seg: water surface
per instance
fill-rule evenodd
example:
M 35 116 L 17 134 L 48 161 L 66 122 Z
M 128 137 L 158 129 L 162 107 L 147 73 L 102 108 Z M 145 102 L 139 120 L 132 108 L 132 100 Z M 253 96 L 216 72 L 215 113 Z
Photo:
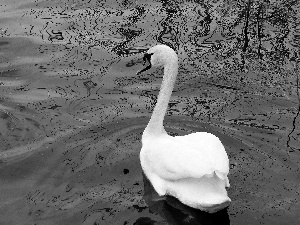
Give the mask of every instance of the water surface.
M 195 45 L 207 37 L 199 38 L 191 28 L 199 25 L 201 5 L 184 1 L 175 5 L 153 1 L 110 1 L 106 3 L 98 1 L 5 1 L 1 9 L 0 60 L 0 201 L 1 224 L 201 224 L 299 224 L 299 201 L 300 183 L 299 170 L 300 161 L 299 146 L 299 101 L 296 90 L 286 91 L 277 87 L 264 86 L 261 75 L 252 71 L 227 74 L 223 77 L 207 66 L 208 55 L 204 54 L 206 49 Z M 228 192 L 232 202 L 229 208 L 214 214 L 203 213 L 189 208 L 171 198 L 154 201 L 157 197 L 143 176 L 138 157 L 141 146 L 140 140 L 143 130 L 148 122 L 159 90 L 162 74 L 160 68 L 138 76 L 134 74 L 141 68 L 142 51 L 158 43 L 165 43 L 175 48 L 178 53 L 181 65 L 165 123 L 166 130 L 172 135 L 182 135 L 199 131 L 211 132 L 219 137 L 225 146 L 230 159 L 230 188 Z M 219 40 L 222 34 L 210 35 L 212 42 Z M 170 13 L 174 7 L 180 7 L 182 14 Z M 240 82 L 240 76 L 245 76 L 245 80 Z M 211 28 L 217 24 L 210 22 Z M 296 81 L 291 74 L 291 82 Z

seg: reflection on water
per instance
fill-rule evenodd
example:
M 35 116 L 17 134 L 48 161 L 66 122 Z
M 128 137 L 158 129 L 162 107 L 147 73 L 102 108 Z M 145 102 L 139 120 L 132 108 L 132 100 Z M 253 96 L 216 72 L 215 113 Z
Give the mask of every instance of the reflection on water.
M 144 199 L 148 206 L 150 211 L 159 215 L 162 219 L 167 221 L 170 224 L 178 225 L 180 224 L 200 225 L 211 224 L 228 225 L 230 224 L 229 217 L 227 212 L 227 208 L 221 210 L 217 212 L 212 214 L 200 211 L 187 206 L 183 204 L 175 198 L 171 196 L 161 197 L 156 193 L 153 187 L 149 181 L 143 173 L 144 191 Z M 140 218 L 135 224 L 143 224 Z M 149 221 L 152 219 L 148 217 Z
M 300 223 L 299 210 L 300 177 L 299 172 L 300 159 L 299 148 L 299 98 L 295 72 L 289 61 L 281 64 L 268 57 L 276 55 L 269 46 L 276 44 L 276 31 L 272 20 L 263 28 L 267 38 L 262 38 L 260 53 L 264 60 L 260 65 L 255 59 L 256 41 L 248 43 L 254 48 L 247 54 L 241 51 L 243 26 L 234 20 L 234 15 L 242 10 L 235 5 L 229 10 L 220 10 L 227 4 L 191 1 L 39 1 L 27 0 L 23 1 L 6 1 L 1 9 L 0 32 L 0 224 L 243 224 L 296 224 Z M 180 135 L 200 131 L 208 131 L 220 137 L 230 158 L 230 188 L 228 192 L 232 202 L 228 208 L 215 214 L 208 214 L 189 208 L 172 198 L 158 198 L 143 177 L 138 157 L 141 146 L 140 139 L 156 100 L 160 85 L 162 72 L 158 70 L 135 76 L 141 65 L 142 52 L 158 42 L 170 45 L 178 52 L 180 63 L 178 79 L 170 102 L 165 124 L 167 131 L 172 135 Z M 290 49 L 298 44 L 290 32 L 283 41 Z M 260 13 L 254 6 L 252 15 Z M 232 18 L 224 12 L 232 13 Z

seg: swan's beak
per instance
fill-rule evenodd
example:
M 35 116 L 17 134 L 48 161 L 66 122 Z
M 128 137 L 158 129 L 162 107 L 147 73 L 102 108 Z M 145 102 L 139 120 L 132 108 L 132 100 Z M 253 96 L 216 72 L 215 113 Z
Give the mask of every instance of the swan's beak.
M 151 68 L 152 64 L 151 66 L 151 55 L 153 55 L 153 53 L 149 54 L 150 53 L 145 53 L 145 54 L 143 58 L 143 65 L 144 67 L 147 62 L 150 64 L 144 68 L 136 73 L 138 75 L 143 72 Z

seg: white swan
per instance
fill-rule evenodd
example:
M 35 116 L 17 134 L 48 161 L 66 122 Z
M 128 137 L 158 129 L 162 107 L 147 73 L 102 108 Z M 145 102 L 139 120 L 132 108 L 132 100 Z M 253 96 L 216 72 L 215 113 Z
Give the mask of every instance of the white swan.
M 212 134 L 204 132 L 198 132 L 187 135 L 173 137 L 168 135 L 164 129 L 163 122 L 178 71 L 178 61 L 177 54 L 169 47 L 165 45 L 158 45 L 149 49 L 144 57 L 144 61 L 148 61 L 150 65 L 138 72 L 138 74 L 154 66 L 164 66 L 164 74 L 162 83 L 157 102 L 149 122 L 142 135 L 142 148 L 140 152 L 140 158 L 142 169 L 156 191 L 160 196 L 165 195 L 170 195 L 179 199 L 182 203 L 191 207 L 212 213 L 217 211 L 229 205 L 230 199 L 227 194 L 225 187 L 229 187 L 229 181 L 227 176 L 229 172 L 229 160 L 224 147 L 218 137 Z

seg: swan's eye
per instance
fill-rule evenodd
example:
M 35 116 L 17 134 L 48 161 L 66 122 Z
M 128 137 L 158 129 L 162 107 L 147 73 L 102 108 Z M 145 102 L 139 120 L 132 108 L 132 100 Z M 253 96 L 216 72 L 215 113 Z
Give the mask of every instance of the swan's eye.
M 147 61 L 151 64 L 151 56 L 155 53 L 145 53 L 143 59 L 144 63 L 143 64 L 144 66 Z

